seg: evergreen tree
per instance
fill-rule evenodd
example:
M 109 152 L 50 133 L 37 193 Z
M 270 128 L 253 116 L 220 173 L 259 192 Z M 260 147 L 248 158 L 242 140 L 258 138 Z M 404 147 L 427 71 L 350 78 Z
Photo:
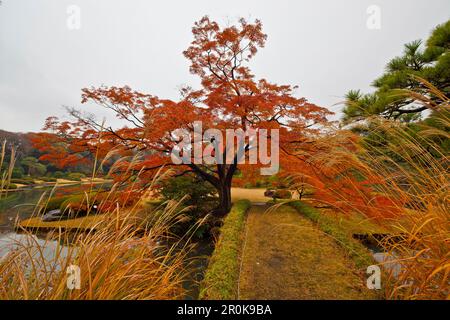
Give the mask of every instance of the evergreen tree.
M 421 40 L 414 41 L 405 45 L 403 55 L 394 58 L 388 63 L 384 74 L 371 84 L 377 89 L 374 93 L 364 94 L 359 90 L 352 90 L 347 93 L 343 119 L 346 123 L 356 120 L 360 120 L 372 115 L 380 115 L 389 119 L 397 119 L 408 122 L 420 119 L 421 113 L 427 109 L 408 93 L 412 91 L 425 96 L 438 105 L 442 102 L 440 97 L 433 95 L 419 78 L 429 82 L 448 97 L 450 91 L 450 20 L 436 27 L 427 41 L 424 49 Z

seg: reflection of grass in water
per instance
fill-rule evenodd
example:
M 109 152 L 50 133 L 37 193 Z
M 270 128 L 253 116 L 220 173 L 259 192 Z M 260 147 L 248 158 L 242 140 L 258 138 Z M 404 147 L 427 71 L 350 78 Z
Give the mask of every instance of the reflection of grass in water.
M 53 187 L 35 188 L 25 190 L 10 192 L 6 198 L 0 199 L 0 223 L 7 223 L 7 215 L 14 220 L 17 214 L 20 214 L 20 219 L 26 219 L 36 211 L 36 206 L 40 200 L 42 200 L 43 194 L 45 199 L 52 193 L 52 198 L 40 203 L 46 206 L 45 211 L 47 211 L 60 208 L 58 206 L 52 206 L 53 202 L 57 203 L 59 198 L 73 196 L 77 195 L 82 196 L 86 190 L 91 190 L 90 186 L 86 185 L 70 186 L 58 185 Z M 92 190 L 98 191 L 108 189 L 110 188 L 110 183 L 104 184 L 97 184 L 92 187 Z
M 0 213 L 5 210 L 14 206 L 19 198 L 19 195 L 15 193 L 14 194 L 10 194 L 8 195 L 4 198 L 0 199 Z M 0 216 L 1 218 L 1 214 Z

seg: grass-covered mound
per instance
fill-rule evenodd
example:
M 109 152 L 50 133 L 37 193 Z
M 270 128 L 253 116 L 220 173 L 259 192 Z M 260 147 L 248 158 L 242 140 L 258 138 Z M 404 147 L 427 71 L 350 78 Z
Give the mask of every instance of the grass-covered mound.
M 99 225 L 104 219 L 104 215 L 91 215 L 89 216 L 80 217 L 72 219 L 45 222 L 39 217 L 33 217 L 22 221 L 18 223 L 17 228 L 22 229 L 33 231 L 46 231 L 51 230 L 74 231 L 86 231 L 96 229 Z

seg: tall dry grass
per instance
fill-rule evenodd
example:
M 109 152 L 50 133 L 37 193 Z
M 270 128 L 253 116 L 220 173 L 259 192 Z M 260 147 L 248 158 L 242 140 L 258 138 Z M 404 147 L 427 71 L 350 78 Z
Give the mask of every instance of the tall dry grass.
M 318 168 L 315 179 L 321 181 L 311 186 L 317 189 L 318 184 L 323 188 L 313 196 L 314 200 L 324 202 L 349 215 L 355 212 L 374 218 L 392 230 L 392 236 L 385 239 L 380 244 L 391 258 L 389 263 L 396 263 L 400 270 L 387 269 L 388 278 L 383 282 L 387 299 L 450 299 L 450 208 L 449 204 L 450 186 L 449 173 L 450 99 L 427 82 L 422 81 L 428 92 L 427 96 L 408 91 L 396 92 L 402 95 L 409 95 L 432 110 L 435 117 L 433 126 L 424 122 L 416 124 L 416 130 L 412 130 L 407 124 L 375 117 L 366 120 L 365 135 L 371 139 L 372 143 L 362 143 L 360 138 L 353 148 L 348 149 L 337 143 L 333 147 L 332 140 L 341 141 L 353 134 L 343 131 L 337 131 L 333 137 L 327 137 L 325 152 L 318 152 L 311 156 L 310 162 Z M 438 98 L 442 102 L 436 103 L 429 99 L 430 94 Z M 304 173 L 292 178 L 294 183 L 304 177 Z
M 72 233 L 61 231 L 55 231 L 44 240 L 39 240 L 31 230 L 22 230 L 23 236 L 14 243 L 14 248 L 4 257 L 0 259 L 0 299 L 175 299 L 182 298 L 184 294 L 182 283 L 187 275 L 186 267 L 189 248 L 187 239 L 177 238 L 170 233 L 170 227 L 183 218 L 176 203 L 169 203 L 160 207 L 145 210 L 140 206 L 124 209 L 119 208 L 101 215 L 102 219 L 89 231 Z M 80 273 L 80 289 L 70 290 L 67 284 L 68 279 L 67 268 L 72 265 L 79 267 Z
M 181 237 L 171 234 L 172 226 L 187 219 L 180 208 L 181 200 L 149 205 L 149 196 L 158 178 L 155 178 L 150 186 L 145 191 L 139 190 L 140 197 L 131 201 L 117 201 L 123 198 L 123 194 L 134 194 L 129 191 L 137 187 L 132 183 L 126 186 L 126 192 L 121 183 L 113 185 L 107 195 L 101 198 L 100 202 L 108 202 L 108 211 L 98 215 L 97 223 L 84 231 L 70 232 L 59 229 L 49 233 L 45 240 L 38 239 L 35 234 L 37 230 L 21 229 L 22 236 L 14 242 L 12 250 L 0 260 L 0 299 L 179 299 L 184 297 L 185 293 L 182 285 L 188 275 L 190 244 L 190 239 L 198 225 Z M 98 193 L 88 191 L 83 200 L 88 216 L 95 214 L 93 209 L 94 203 L 98 203 Z M 80 269 L 80 289 L 71 289 L 68 285 L 71 265 Z M 44 194 L 36 207 L 34 215 L 41 216 L 55 189 L 48 194 Z
M 5 139 L 2 143 L 0 151 L 0 199 L 7 196 L 9 187 L 10 189 L 11 179 L 12 175 L 15 164 L 16 158 L 16 148 L 13 146 L 10 147 L 10 160 L 7 166 L 3 165 L 5 164 L 7 149 L 7 142 Z
M 367 162 L 374 165 L 373 169 L 383 174 L 391 173 L 388 177 L 392 177 L 393 183 L 388 184 L 389 188 L 384 188 L 382 192 L 392 194 L 405 201 L 401 209 L 401 215 L 393 221 L 394 232 L 401 235 L 400 238 L 389 237 L 383 241 L 382 246 L 393 256 L 395 261 L 400 265 L 400 271 L 396 276 L 392 271 L 387 282 L 387 298 L 400 299 L 450 299 L 450 188 L 449 155 L 450 125 L 450 99 L 425 80 L 419 79 L 428 90 L 428 96 L 406 91 L 400 93 L 411 96 L 434 112 L 435 125 L 420 124 L 420 130 L 412 134 L 404 125 L 397 124 L 393 125 L 389 123 L 384 125 L 393 142 L 388 145 L 388 151 L 393 155 L 386 157 L 387 161 L 381 155 Z M 438 97 L 441 102 L 436 104 L 428 97 L 432 95 Z M 394 160 L 402 158 L 403 166 Z
M 413 134 L 402 125 L 387 122 L 380 125 L 391 141 L 386 147 L 385 151 L 374 150 L 362 159 L 363 163 L 381 178 L 383 182 L 377 185 L 377 194 L 393 200 L 390 204 L 394 206 L 396 213 L 391 219 L 383 221 L 392 228 L 392 235 L 383 240 L 381 245 L 392 258 L 392 262 L 399 263 L 400 273 L 389 272 L 389 278 L 386 282 L 386 297 L 392 299 L 450 299 L 450 215 L 449 196 L 450 192 L 448 164 L 448 151 L 436 142 L 435 138 L 440 137 L 446 139 L 450 138 L 448 132 L 433 127 L 423 126 L 417 135 Z M 450 118 L 443 112 L 440 119 L 446 128 L 450 128 Z

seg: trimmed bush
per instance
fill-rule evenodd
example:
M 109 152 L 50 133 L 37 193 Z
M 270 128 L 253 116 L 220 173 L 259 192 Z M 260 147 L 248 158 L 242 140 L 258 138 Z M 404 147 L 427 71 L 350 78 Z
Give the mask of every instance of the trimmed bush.
M 86 175 L 82 173 L 70 173 L 67 175 L 67 179 L 69 180 L 76 181 L 81 181 L 81 179 L 86 177 Z
M 250 200 L 240 200 L 234 204 L 229 214 L 225 217 L 220 236 L 209 262 L 208 267 L 205 273 L 205 277 L 200 286 L 200 290 L 199 299 L 210 300 L 226 300 L 237 299 L 237 283 L 239 275 L 239 264 L 242 247 L 243 235 L 246 213 L 251 205 Z
M 45 182 L 56 182 L 57 180 L 57 179 L 52 177 L 44 176 L 45 177 L 40 177 L 39 180 L 41 180 Z
M 321 215 L 319 211 L 313 207 L 301 201 L 295 201 L 288 204 L 315 223 L 323 231 L 335 239 L 338 244 L 346 250 L 355 263 L 357 268 L 366 270 L 367 266 L 375 264 L 373 257 L 367 248 L 358 241 L 352 238 L 352 235 L 347 232 L 341 227 L 332 219 L 324 215 Z
M 248 189 L 253 188 L 253 184 L 251 182 L 247 182 L 244 184 L 244 188 Z
M 34 180 L 30 178 L 24 178 L 20 179 L 11 179 L 11 183 L 17 184 L 30 185 L 34 184 Z
M 54 178 L 59 179 L 64 177 L 65 175 L 65 173 L 61 171 L 56 171 L 52 174 Z
M 23 168 L 19 166 L 20 167 L 14 167 L 12 173 L 11 177 L 14 178 L 20 179 L 24 176 L 24 172 Z

